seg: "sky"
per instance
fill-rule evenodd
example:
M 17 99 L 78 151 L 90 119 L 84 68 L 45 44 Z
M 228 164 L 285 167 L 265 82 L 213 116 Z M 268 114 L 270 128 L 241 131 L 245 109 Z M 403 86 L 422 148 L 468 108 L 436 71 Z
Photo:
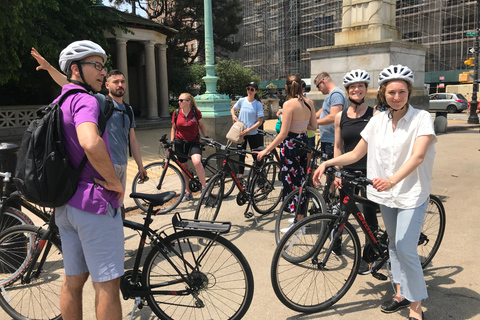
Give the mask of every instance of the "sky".
M 123 5 L 119 5 L 121 6 L 117 7 L 118 10 L 123 11 L 131 12 L 131 5 L 129 4 Z M 146 18 L 146 12 L 141 9 L 140 9 L 137 4 L 137 12 L 136 10 L 137 15 L 138 15 L 142 16 Z M 114 6 L 113 3 L 110 3 L 109 0 L 102 0 L 104 5 L 107 6 Z M 143 5 L 147 2 L 145 0 L 141 0 L 142 5 Z

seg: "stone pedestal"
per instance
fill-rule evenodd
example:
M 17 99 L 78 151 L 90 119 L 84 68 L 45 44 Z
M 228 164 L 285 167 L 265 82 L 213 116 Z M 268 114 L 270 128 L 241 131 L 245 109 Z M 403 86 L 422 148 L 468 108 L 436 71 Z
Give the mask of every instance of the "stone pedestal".
M 411 104 L 415 107 L 428 110 L 429 104 L 428 96 L 424 86 L 425 64 L 426 47 L 415 43 L 406 42 L 398 40 L 387 39 L 375 41 L 359 43 L 338 45 L 327 47 L 308 49 L 311 59 L 311 78 L 313 82 L 317 74 L 325 71 L 329 73 L 333 81 L 337 86 L 342 87 L 343 77 L 347 72 L 353 69 L 363 69 L 370 73 L 371 80 L 366 98 L 367 101 L 372 101 L 376 98 L 378 86 L 378 75 L 386 66 L 397 64 L 401 64 L 409 67 L 414 73 L 414 91 L 411 98 Z M 313 85 L 312 90 L 307 96 L 313 100 L 323 100 L 325 96 L 320 93 Z

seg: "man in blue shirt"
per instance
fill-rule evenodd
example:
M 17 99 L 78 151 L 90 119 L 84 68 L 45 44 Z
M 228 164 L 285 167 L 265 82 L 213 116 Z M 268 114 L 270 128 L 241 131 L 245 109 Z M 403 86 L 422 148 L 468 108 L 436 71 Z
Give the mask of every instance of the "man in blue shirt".
M 347 98 L 343 90 L 337 87 L 333 82 L 330 76 L 327 72 L 322 72 L 315 78 L 314 82 L 319 91 L 327 95 L 321 109 L 317 111 L 316 115 L 317 117 L 317 124 L 319 127 L 321 147 L 321 151 L 333 158 L 333 147 L 335 139 L 334 136 L 335 131 L 334 124 L 335 115 L 340 111 L 348 109 L 348 103 Z

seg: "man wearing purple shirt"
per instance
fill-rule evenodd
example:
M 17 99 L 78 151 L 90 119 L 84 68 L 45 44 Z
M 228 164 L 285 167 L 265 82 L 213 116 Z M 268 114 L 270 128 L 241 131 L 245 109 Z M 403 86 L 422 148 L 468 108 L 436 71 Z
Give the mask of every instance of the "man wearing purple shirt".
M 85 93 L 73 94 L 66 98 L 61 107 L 63 115 L 62 127 L 64 135 L 64 141 L 68 156 L 73 166 L 77 167 L 86 154 L 88 161 L 81 174 L 76 193 L 64 206 L 55 208 L 55 219 L 61 236 L 65 270 L 65 277 L 60 296 L 60 309 L 64 319 L 82 319 L 82 290 L 90 274 L 95 292 L 95 305 L 97 319 L 122 319 L 119 291 L 120 278 L 123 274 L 124 266 L 124 240 L 123 227 L 118 200 L 124 196 L 124 189 L 114 170 L 110 155 L 107 131 L 99 137 L 98 118 L 101 111 L 98 102 L 89 92 L 100 91 L 106 72 L 104 65 L 107 58 L 103 49 L 97 44 L 87 40 L 72 42 L 61 52 L 59 60 L 61 71 L 66 73 L 69 84 L 62 87 L 62 95 L 71 88 L 85 88 Z

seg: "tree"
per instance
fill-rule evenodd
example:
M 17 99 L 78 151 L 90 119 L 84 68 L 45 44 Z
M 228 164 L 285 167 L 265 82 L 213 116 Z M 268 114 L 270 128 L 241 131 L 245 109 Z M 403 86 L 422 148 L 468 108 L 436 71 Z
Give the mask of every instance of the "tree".
M 147 0 L 144 6 L 139 0 L 108 0 L 116 4 L 128 3 L 130 4 L 135 3 L 146 12 L 149 19 L 156 20 L 163 19 L 163 24 L 179 31 L 176 35 L 167 39 L 167 59 L 169 62 L 169 66 L 175 66 L 180 67 L 186 64 L 193 64 L 197 58 L 204 56 L 204 4 L 203 0 Z M 236 52 L 239 48 L 241 43 L 229 41 L 229 36 L 238 33 L 238 26 L 242 21 L 242 5 L 241 0 L 224 0 L 220 1 L 212 1 L 213 23 L 214 43 L 216 56 L 225 57 L 228 52 Z M 188 44 L 192 41 L 198 41 L 198 45 L 195 52 L 189 51 Z
M 233 100 L 237 96 L 246 96 L 246 87 L 248 83 L 253 82 L 259 83 L 261 78 L 257 75 L 254 75 L 252 69 L 243 67 L 241 62 L 237 60 L 222 60 L 217 63 L 216 71 L 216 75 L 219 77 L 219 81 L 217 83 L 217 89 L 219 93 L 226 94 L 230 96 Z
M 121 27 L 118 21 L 118 17 L 106 16 L 103 11 L 92 7 L 92 0 L 1 0 L 0 9 L 3 14 L 0 20 L 0 70 L 0 100 L 3 105 L 16 104 L 46 103 L 50 101 L 53 82 L 45 81 L 46 75 L 35 71 L 36 63 L 30 55 L 31 46 L 37 48 L 47 60 L 55 66 L 57 64 L 60 51 L 72 41 L 86 39 L 94 41 L 103 46 L 107 44 L 103 32 L 106 30 L 113 34 L 113 27 Z

